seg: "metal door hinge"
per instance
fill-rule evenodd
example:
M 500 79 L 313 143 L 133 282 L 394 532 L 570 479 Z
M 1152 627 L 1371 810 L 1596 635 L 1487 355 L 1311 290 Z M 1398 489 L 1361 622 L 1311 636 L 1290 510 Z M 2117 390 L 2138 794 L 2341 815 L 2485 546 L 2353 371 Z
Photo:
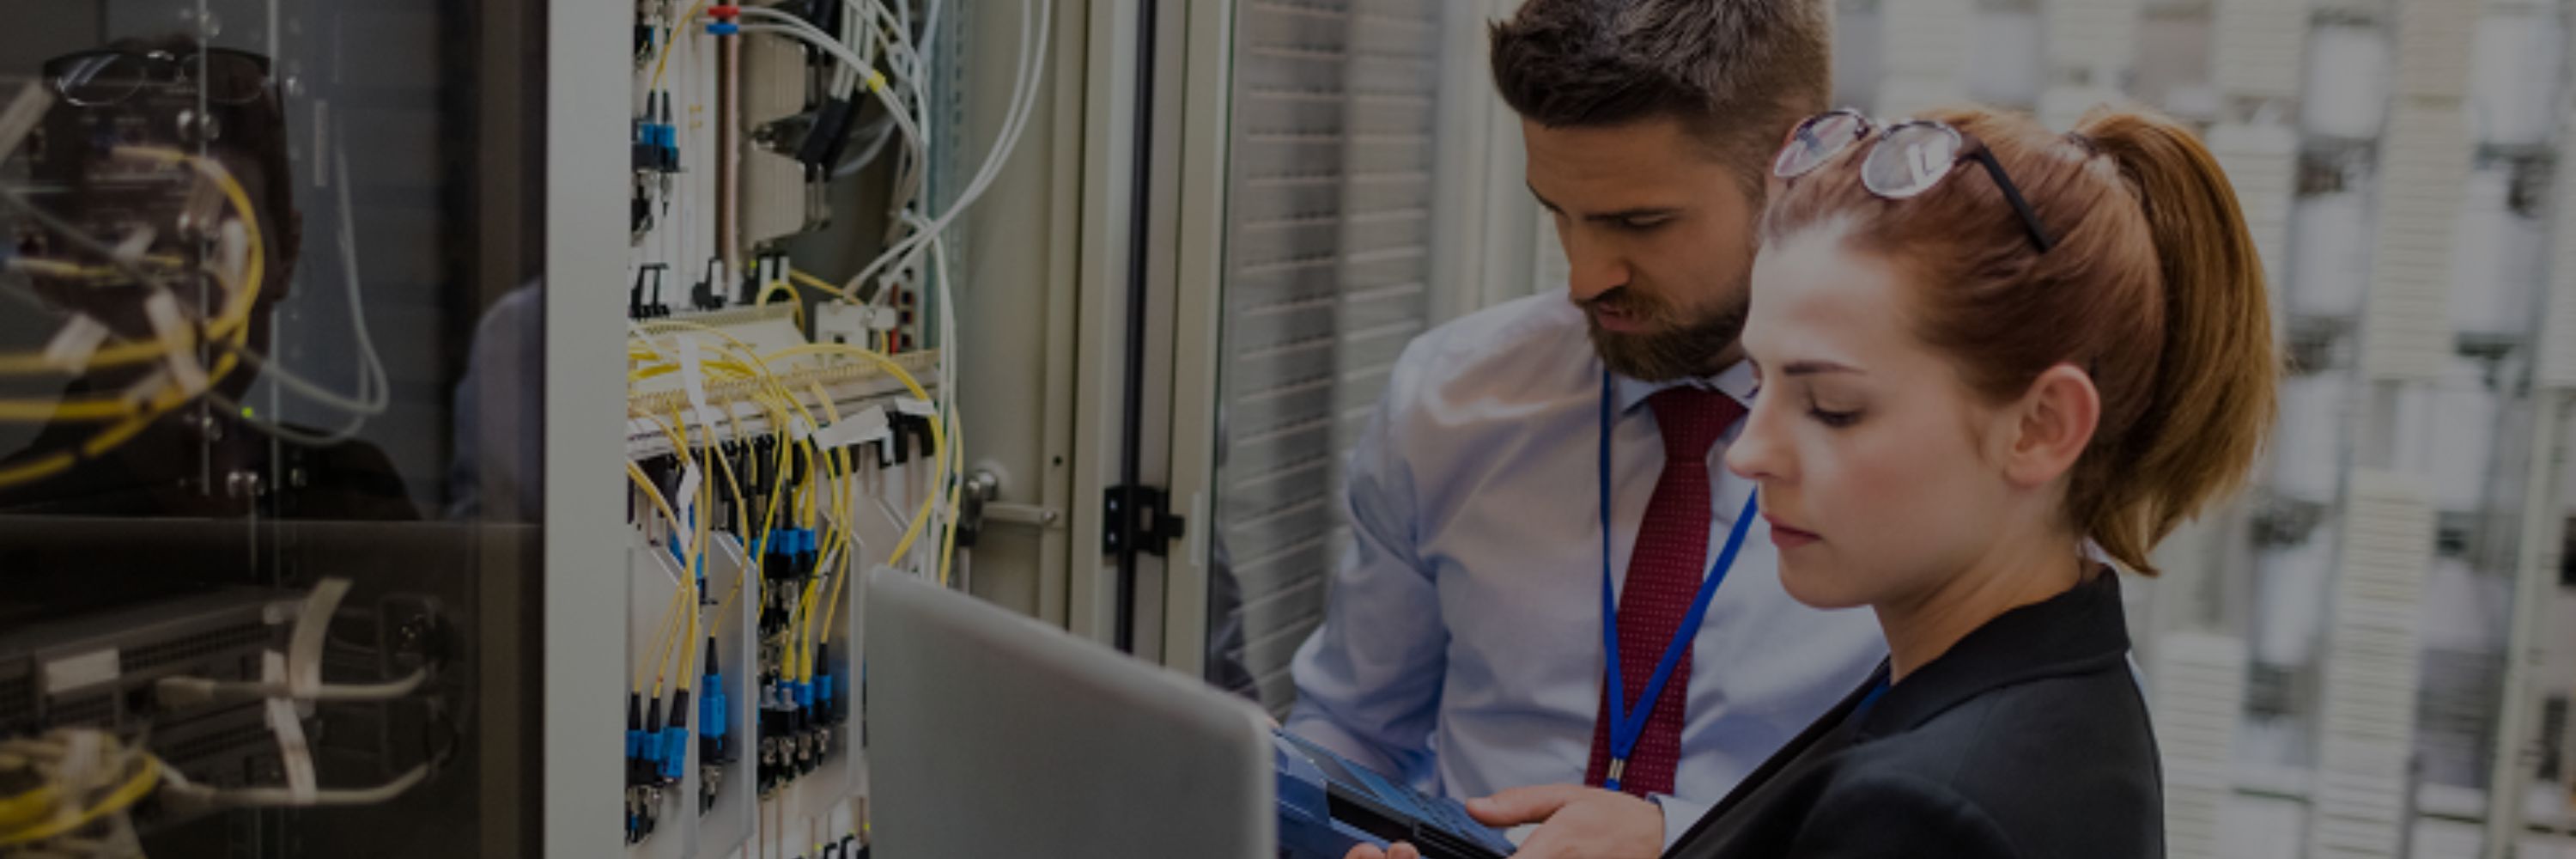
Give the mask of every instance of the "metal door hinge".
M 1170 542 L 1183 536 L 1186 527 L 1185 518 L 1170 514 L 1166 490 L 1159 487 L 1143 486 L 1114 486 L 1106 490 L 1103 551 L 1109 554 L 1119 554 L 1131 534 L 1135 551 L 1160 556 L 1165 555 Z

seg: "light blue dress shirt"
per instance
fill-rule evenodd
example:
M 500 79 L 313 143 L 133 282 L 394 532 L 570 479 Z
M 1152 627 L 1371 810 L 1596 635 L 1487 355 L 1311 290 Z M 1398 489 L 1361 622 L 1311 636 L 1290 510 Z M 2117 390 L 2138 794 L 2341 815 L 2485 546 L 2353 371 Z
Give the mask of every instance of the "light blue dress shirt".
M 1331 581 L 1325 620 L 1295 655 L 1292 670 L 1299 696 L 1287 725 L 1302 736 L 1436 793 L 1465 799 L 1517 786 L 1581 782 L 1588 763 L 1603 677 L 1596 455 L 1600 366 L 1580 312 L 1559 295 L 1539 295 L 1480 311 L 1425 333 L 1408 346 L 1347 464 L 1346 505 L 1352 527 L 1350 545 Z M 1668 845 L 1750 771 L 1865 678 L 1886 653 L 1879 629 L 1866 610 L 1819 611 L 1795 602 L 1781 588 L 1766 524 L 1757 523 L 1696 636 L 1676 796 L 1662 797 Z M 1615 386 L 1613 583 L 1619 583 L 1664 459 L 1659 431 L 1644 399 L 1663 386 L 1622 378 Z M 1724 451 L 1742 429 L 1739 422 L 1709 455 L 1713 485 L 1712 560 L 1753 486 L 1723 469 Z M 1749 403 L 1756 379 L 1741 363 L 1714 378 L 1691 381 Z

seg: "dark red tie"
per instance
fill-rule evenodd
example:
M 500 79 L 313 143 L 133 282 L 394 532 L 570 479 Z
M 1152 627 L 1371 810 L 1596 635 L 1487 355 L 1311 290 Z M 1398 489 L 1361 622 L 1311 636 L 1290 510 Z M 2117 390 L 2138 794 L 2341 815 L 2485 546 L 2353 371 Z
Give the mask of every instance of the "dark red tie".
M 1632 710 L 1689 609 L 1706 572 L 1708 542 L 1714 515 L 1707 455 L 1721 434 L 1744 414 L 1742 406 L 1721 393 L 1684 386 L 1664 389 L 1648 398 L 1665 446 L 1665 462 L 1642 522 L 1616 605 L 1622 686 Z M 1680 753 L 1692 659 L 1691 648 L 1685 647 L 1620 776 L 1622 791 L 1639 796 L 1672 793 Z M 1604 786 L 1611 760 L 1610 729 L 1613 719 L 1605 677 L 1585 784 Z

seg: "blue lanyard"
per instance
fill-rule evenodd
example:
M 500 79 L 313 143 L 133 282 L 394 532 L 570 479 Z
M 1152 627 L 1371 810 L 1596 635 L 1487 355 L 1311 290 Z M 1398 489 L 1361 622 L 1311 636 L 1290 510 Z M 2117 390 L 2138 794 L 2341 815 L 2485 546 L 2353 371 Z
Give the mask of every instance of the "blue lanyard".
M 1620 662 L 1612 570 L 1611 491 L 1611 459 L 1614 416 L 1612 376 L 1604 370 L 1599 409 L 1598 473 L 1599 515 L 1601 528 L 1602 610 L 1611 729 L 1609 738 L 1611 756 L 1604 787 L 1618 792 L 1624 768 L 1678 662 L 1701 626 L 1712 597 L 1728 574 L 1757 513 L 1758 493 L 1750 495 L 1733 525 L 1719 557 L 1707 573 L 1693 603 L 1632 709 L 1627 707 Z

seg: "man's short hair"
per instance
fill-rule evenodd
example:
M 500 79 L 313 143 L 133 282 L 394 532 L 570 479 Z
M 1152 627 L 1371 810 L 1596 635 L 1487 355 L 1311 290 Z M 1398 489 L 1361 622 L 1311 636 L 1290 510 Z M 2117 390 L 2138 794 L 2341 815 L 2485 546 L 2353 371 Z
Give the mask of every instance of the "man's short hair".
M 1831 94 L 1831 12 L 1828 0 L 1529 0 L 1512 17 L 1491 27 L 1492 71 L 1502 98 L 1524 118 L 1548 127 L 1600 127 L 1658 118 L 1677 119 L 1731 165 L 1757 196 L 1768 160 L 1793 124 L 1826 108 Z

